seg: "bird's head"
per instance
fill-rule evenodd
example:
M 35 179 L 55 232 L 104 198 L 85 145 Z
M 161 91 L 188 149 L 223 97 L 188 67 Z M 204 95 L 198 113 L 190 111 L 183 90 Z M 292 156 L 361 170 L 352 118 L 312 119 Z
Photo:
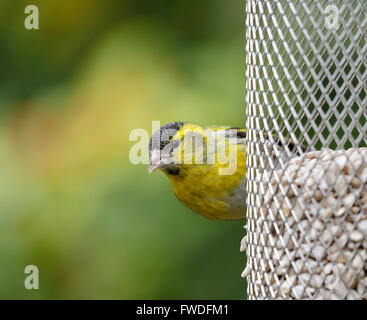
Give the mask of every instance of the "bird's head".
M 150 173 L 156 170 L 160 169 L 167 174 L 172 175 L 178 175 L 184 163 L 195 163 L 195 154 L 204 154 L 203 150 L 205 147 L 205 133 L 203 128 L 194 124 L 177 121 L 166 124 L 158 130 L 154 132 L 149 142 L 149 147 L 150 161 L 148 171 Z

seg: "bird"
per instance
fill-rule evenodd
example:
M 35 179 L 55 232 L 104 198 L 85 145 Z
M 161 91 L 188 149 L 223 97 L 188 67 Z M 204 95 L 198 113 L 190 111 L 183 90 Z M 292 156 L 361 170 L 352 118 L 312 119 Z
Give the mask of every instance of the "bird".
M 199 215 L 209 219 L 217 221 L 245 219 L 246 203 L 246 129 L 228 126 L 214 126 L 204 127 L 190 122 L 176 121 L 164 125 L 154 132 L 149 141 L 149 155 L 150 159 L 148 170 L 149 174 L 159 169 L 168 177 L 174 193 L 179 200 L 187 207 Z M 277 146 L 285 147 L 279 139 L 271 139 L 266 135 L 262 135 L 269 141 L 275 141 Z M 287 141 L 288 150 L 295 150 L 295 145 Z M 264 152 L 266 143 L 261 143 Z M 276 158 L 274 150 L 271 155 Z

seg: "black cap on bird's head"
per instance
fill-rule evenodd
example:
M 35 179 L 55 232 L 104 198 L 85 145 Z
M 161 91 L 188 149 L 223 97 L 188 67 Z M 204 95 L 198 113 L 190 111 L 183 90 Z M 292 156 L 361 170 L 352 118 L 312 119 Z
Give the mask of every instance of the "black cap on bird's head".
M 173 168 L 173 164 L 170 158 L 171 156 L 171 152 L 178 144 L 171 140 L 175 135 L 184 125 L 184 123 L 179 121 L 171 122 L 164 125 L 158 130 L 154 132 L 149 142 L 149 147 L 150 161 L 148 171 L 150 173 L 158 169 L 167 167 L 168 172 L 174 174 L 177 169 Z

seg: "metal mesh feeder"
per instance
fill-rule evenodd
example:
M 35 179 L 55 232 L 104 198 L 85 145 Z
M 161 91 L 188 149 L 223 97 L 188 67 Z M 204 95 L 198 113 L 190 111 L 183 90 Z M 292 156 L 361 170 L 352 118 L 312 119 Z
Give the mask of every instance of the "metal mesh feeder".
M 247 0 L 246 12 L 247 146 L 247 231 L 241 246 L 247 253 L 247 265 L 243 275 L 248 278 L 248 299 L 367 299 L 367 31 L 367 1 L 287 1 Z

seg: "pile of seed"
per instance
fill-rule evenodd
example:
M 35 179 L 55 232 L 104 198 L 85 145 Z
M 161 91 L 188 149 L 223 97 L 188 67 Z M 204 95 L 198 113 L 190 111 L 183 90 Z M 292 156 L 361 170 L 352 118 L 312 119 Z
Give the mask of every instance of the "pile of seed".
M 367 299 L 367 148 L 352 148 L 354 149 L 334 151 L 327 150 L 308 152 L 299 157 L 293 158 L 286 164 L 284 169 L 263 172 L 258 182 L 252 182 L 257 191 L 257 196 L 250 200 L 248 211 L 247 234 L 242 240 L 241 251 L 247 251 L 247 266 L 242 275 L 248 278 L 250 297 L 258 299 Z

